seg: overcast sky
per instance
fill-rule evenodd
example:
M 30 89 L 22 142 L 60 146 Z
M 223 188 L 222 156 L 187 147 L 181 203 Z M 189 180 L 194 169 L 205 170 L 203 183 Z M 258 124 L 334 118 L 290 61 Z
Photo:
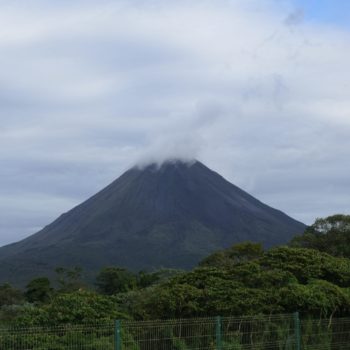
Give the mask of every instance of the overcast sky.
M 315 218 L 337 213 L 349 213 L 350 193 L 350 2 L 342 0 L 124 0 L 88 0 L 32 1 L 0 0 L 0 245 L 15 241 L 35 232 L 112 181 L 134 163 L 176 157 L 197 158 L 232 182 L 264 202 L 306 223 L 312 223 Z

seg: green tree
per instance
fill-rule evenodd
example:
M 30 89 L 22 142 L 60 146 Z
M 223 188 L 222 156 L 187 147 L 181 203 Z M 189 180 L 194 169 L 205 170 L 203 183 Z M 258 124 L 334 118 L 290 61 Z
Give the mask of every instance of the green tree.
M 126 318 L 126 315 L 122 314 L 114 297 L 99 295 L 92 292 L 82 290 L 68 293 L 59 293 L 52 297 L 50 303 L 34 306 L 29 304 L 24 306 L 20 316 L 17 319 L 17 324 L 26 326 L 31 325 L 43 325 L 41 326 L 64 324 L 79 324 L 83 323 L 94 324 L 98 321 L 102 322 L 114 320 L 120 318 Z
M 44 303 L 49 301 L 51 296 L 52 296 L 53 288 L 51 288 L 51 284 L 48 278 L 46 277 L 40 277 L 34 279 L 27 284 L 25 295 L 27 300 L 32 303 Z
M 290 244 L 293 247 L 299 247 L 315 249 L 336 256 L 350 258 L 350 216 L 348 215 L 338 214 L 324 218 L 318 218 L 312 225 L 307 228 L 303 234 L 295 237 Z
M 200 266 L 210 266 L 224 268 L 228 268 L 233 266 L 239 263 L 250 261 L 260 258 L 264 252 L 263 248 L 261 244 L 248 241 L 236 244 L 227 249 L 216 252 L 204 259 L 200 262 Z
M 102 269 L 96 278 L 96 283 L 95 283 L 97 287 L 99 292 L 103 294 L 110 295 L 127 292 L 136 288 L 137 284 L 137 279 L 135 275 L 129 271 L 125 269 L 116 267 L 107 267 Z
M 272 249 L 264 254 L 264 255 L 260 260 L 260 266 L 265 270 L 280 269 L 292 273 L 299 282 L 300 283 L 305 284 L 314 279 L 322 279 L 343 287 L 350 287 L 350 260 L 348 259 L 334 257 L 328 254 L 312 249 L 300 248 L 278 247 Z
M 13 305 L 23 303 L 21 302 L 25 299 L 21 291 L 15 288 L 11 285 L 9 283 L 5 283 L 5 284 L 0 285 L 0 307 L 4 306 L 5 305 Z
M 145 271 L 140 271 L 136 277 L 137 281 L 137 287 L 140 288 L 145 288 L 150 286 L 160 281 L 161 276 L 159 272 L 155 272 L 149 273 Z
M 82 281 L 82 270 L 81 268 L 76 266 L 76 267 L 71 268 L 57 267 L 55 271 L 57 275 L 57 282 L 59 286 L 59 292 L 71 292 L 86 288 L 85 287 L 85 285 Z

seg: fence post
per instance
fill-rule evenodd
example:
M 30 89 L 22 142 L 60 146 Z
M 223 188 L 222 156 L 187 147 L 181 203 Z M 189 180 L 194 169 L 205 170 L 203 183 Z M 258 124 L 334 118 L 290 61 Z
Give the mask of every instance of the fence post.
M 301 350 L 301 328 L 300 321 L 299 312 L 295 312 L 294 315 L 294 320 L 295 336 L 296 346 L 296 350 Z
M 115 350 L 120 350 L 122 349 L 121 336 L 121 322 L 120 320 L 116 320 L 115 323 Z
M 222 321 L 221 316 L 217 316 L 216 319 L 216 350 L 222 350 Z

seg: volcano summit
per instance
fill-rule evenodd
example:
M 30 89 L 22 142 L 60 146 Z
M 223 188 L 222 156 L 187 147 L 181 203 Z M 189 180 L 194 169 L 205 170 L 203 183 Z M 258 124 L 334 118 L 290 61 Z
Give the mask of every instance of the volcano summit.
M 63 215 L 37 233 L 19 242 L 0 248 L 0 282 L 23 283 L 34 277 L 51 274 L 56 266 L 79 266 L 92 275 L 102 267 L 113 265 L 124 267 L 134 270 L 159 268 L 163 267 L 188 269 L 192 267 L 208 254 L 241 241 L 249 240 L 263 243 L 267 247 L 288 242 L 295 234 L 302 233 L 305 225 L 262 203 L 198 161 L 187 163 L 180 161 L 168 161 L 159 166 L 152 164 L 142 168 L 134 167 L 127 171 L 111 184 L 95 195 Z

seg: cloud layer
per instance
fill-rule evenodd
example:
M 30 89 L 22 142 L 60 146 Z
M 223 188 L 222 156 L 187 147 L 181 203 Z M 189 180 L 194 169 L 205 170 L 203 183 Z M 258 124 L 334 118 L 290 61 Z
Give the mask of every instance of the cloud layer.
M 0 120 L 1 124 L 0 135 L 0 244 L 11 242 L 32 233 L 109 183 L 135 162 L 161 161 L 169 157 L 198 158 L 236 184 L 265 202 L 308 224 L 319 216 L 348 211 L 350 196 L 350 95 L 349 82 L 350 42 L 348 29 L 325 23 L 308 20 L 303 8 L 288 1 L 258 0 L 152 1 L 33 1 L 0 1 Z

